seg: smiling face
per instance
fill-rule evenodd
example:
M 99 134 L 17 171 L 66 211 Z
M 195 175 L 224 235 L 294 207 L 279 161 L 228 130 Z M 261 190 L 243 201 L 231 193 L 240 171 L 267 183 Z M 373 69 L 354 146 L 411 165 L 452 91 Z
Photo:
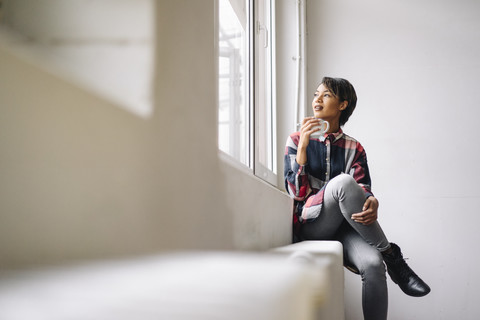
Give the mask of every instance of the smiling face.
M 342 110 L 343 110 L 347 107 L 348 103 L 347 101 L 340 102 L 339 98 L 332 93 L 330 89 L 328 89 L 323 83 L 318 86 L 313 99 L 312 105 L 314 117 L 323 119 L 330 123 L 330 129 L 329 131 L 333 132 L 339 130 L 339 121 Z

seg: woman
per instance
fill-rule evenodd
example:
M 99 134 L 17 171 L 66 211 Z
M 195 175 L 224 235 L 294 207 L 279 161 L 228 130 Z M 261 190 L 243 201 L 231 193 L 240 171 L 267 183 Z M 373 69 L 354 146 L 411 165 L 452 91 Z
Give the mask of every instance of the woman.
M 353 267 L 361 274 L 363 283 L 363 292 L 362 296 L 364 319 L 387 319 L 388 297 L 384 261 L 391 278 L 406 294 L 419 297 L 428 294 L 430 290 L 429 286 L 413 272 L 404 260 L 399 247 L 395 244 L 388 241 L 377 220 L 378 201 L 370 190 L 370 177 L 365 150 L 359 142 L 343 133 L 341 127 L 346 123 L 356 106 L 357 97 L 353 86 L 345 79 L 324 77 L 317 89 L 312 104 L 314 117 L 304 118 L 299 132 L 293 133 L 287 140 L 284 171 L 286 188 L 295 201 L 294 214 L 294 241 L 311 240 L 338 240 L 343 244 L 345 265 Z M 329 131 L 319 138 L 313 138 L 311 134 L 319 130 L 320 118 L 330 123 Z

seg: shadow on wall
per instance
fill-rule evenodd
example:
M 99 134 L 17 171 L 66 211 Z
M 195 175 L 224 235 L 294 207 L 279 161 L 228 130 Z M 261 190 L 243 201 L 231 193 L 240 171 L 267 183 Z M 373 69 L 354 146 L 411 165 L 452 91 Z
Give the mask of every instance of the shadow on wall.
M 25 56 L 33 54 L 0 39 L 0 164 L 0 265 L 5 268 L 83 259 L 94 259 L 112 256 L 135 255 L 167 250 L 186 249 L 238 249 L 261 250 L 290 243 L 291 237 L 291 201 L 287 195 L 227 161 L 219 161 L 217 146 L 217 106 L 216 55 L 214 46 L 205 46 L 214 36 L 214 2 L 155 2 L 156 29 L 155 36 L 156 50 L 153 112 L 147 117 L 139 117 L 52 71 L 38 60 Z
M 66 260 L 143 253 L 161 250 L 232 248 L 232 215 L 227 209 L 222 196 L 224 180 L 219 170 L 216 143 L 215 57 L 213 47 L 205 48 L 196 52 L 198 60 L 191 61 L 189 52 L 179 49 L 178 36 L 188 43 L 211 37 L 213 27 L 213 4 L 189 4 L 189 11 L 195 12 L 195 18 L 203 22 L 196 25 L 185 25 L 174 18 L 186 14 L 181 4 L 169 6 L 169 11 L 164 10 L 162 3 L 155 9 L 160 17 L 157 36 L 164 45 L 158 51 L 160 61 L 168 61 L 157 75 L 155 111 L 148 119 L 139 118 L 45 70 L 44 66 L 15 53 L 8 44 L 0 43 L 0 105 L 2 110 L 0 120 L 1 176 L 0 197 L 0 254 L 2 267 L 56 262 Z M 196 77 L 184 77 L 191 72 L 202 75 L 203 82 Z M 184 62 L 189 60 L 187 72 Z
M 41 0 L 35 1 L 17 0 L 13 1 L 3 0 L 0 15 L 0 27 L 10 34 L 10 42 L 21 48 L 28 57 L 38 60 L 42 66 L 79 86 L 83 87 L 122 108 L 142 117 L 149 117 L 153 111 L 153 91 L 152 81 L 154 73 L 154 0 L 87 1 L 76 0 L 67 2 L 60 0 Z

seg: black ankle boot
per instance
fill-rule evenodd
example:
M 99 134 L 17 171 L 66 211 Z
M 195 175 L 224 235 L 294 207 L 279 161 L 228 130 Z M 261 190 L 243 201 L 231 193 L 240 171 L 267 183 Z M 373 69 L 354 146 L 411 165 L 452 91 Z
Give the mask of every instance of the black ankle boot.
M 416 297 L 421 297 L 426 295 L 430 292 L 430 288 L 421 278 L 416 275 L 413 271 L 407 264 L 403 258 L 400 248 L 395 243 L 391 243 L 392 252 L 387 254 L 383 254 L 384 260 L 387 266 L 388 273 L 393 281 L 398 284 L 401 289 L 405 294 Z

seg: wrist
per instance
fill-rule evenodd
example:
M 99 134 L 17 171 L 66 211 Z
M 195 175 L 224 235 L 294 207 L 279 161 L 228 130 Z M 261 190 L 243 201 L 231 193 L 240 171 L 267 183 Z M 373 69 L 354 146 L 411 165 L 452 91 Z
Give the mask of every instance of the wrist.
M 296 157 L 296 161 L 298 165 L 302 166 L 306 165 L 307 161 L 307 157 L 306 150 L 302 148 L 298 148 Z

